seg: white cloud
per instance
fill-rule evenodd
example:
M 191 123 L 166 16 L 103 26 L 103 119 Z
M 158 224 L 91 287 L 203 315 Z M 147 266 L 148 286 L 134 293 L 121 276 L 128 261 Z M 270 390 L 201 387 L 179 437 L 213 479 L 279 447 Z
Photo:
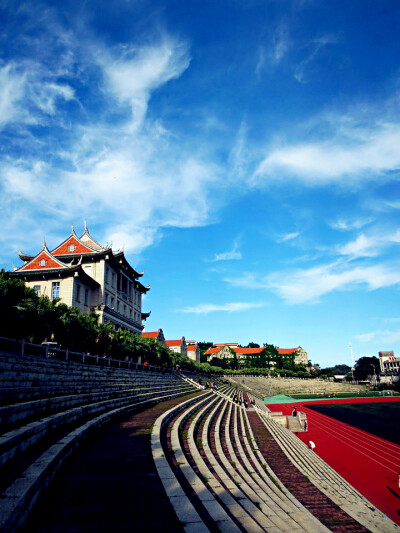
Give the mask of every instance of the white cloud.
M 330 222 L 329 225 L 331 228 L 343 231 L 350 231 L 356 229 L 360 229 L 374 221 L 373 218 L 361 218 L 363 217 L 351 220 L 339 219 L 333 222 Z
M 359 341 L 363 343 L 367 343 L 373 340 L 376 334 L 375 332 L 371 332 L 371 333 L 355 335 L 355 338 Z
M 233 249 L 229 251 L 220 253 L 216 253 L 211 261 L 211 262 L 215 262 L 229 260 L 238 260 L 242 259 L 242 255 L 238 248 L 238 242 L 235 242 L 234 245 Z
M 250 185 L 261 185 L 284 180 L 297 179 L 308 186 L 325 185 L 333 183 L 340 183 L 346 186 L 365 180 L 380 180 L 385 179 L 385 174 L 400 167 L 400 152 L 398 148 L 400 141 L 400 126 L 396 124 L 386 124 L 370 131 L 367 137 L 360 133 L 358 139 L 350 143 L 343 135 L 340 140 L 334 139 L 322 142 L 297 144 L 271 149 L 268 154 L 259 164 L 250 181 Z M 389 174 L 386 179 L 391 179 Z
M 239 312 L 246 311 L 251 309 L 265 307 L 266 303 L 257 303 L 235 302 L 223 304 L 200 304 L 196 306 L 187 307 L 177 311 L 178 312 L 200 314 L 206 314 L 212 312 Z
M 270 53 L 270 58 L 272 62 L 276 64 L 280 62 L 287 53 L 290 47 L 290 42 L 287 29 L 285 26 L 281 25 L 277 29 L 274 34 L 273 37 L 272 47 Z
M 353 266 L 349 268 L 346 263 L 336 262 L 331 264 L 321 265 L 307 269 L 282 272 L 277 272 L 264 276 L 248 273 L 236 278 L 227 278 L 226 281 L 233 286 L 254 289 L 266 289 L 274 292 L 288 303 L 293 304 L 299 304 L 307 302 L 317 302 L 323 296 L 338 290 L 352 290 L 365 287 L 369 290 L 375 290 L 400 284 L 400 270 L 398 265 Z
M 151 46 L 131 47 L 120 50 L 115 58 L 106 53 L 98 56 L 98 60 L 103 70 L 108 86 L 121 102 L 129 103 L 132 109 L 133 117 L 133 128 L 141 125 L 146 114 L 148 104 L 152 92 L 172 79 L 177 78 L 188 68 L 190 61 L 187 44 L 182 41 L 178 41 L 165 36 L 162 42 Z
M 357 340 L 363 343 L 368 343 L 372 341 L 376 344 L 380 344 L 386 346 L 386 348 L 380 348 L 383 349 L 389 349 L 390 346 L 392 350 L 394 344 L 400 341 L 400 330 L 390 331 L 392 330 L 378 330 L 369 333 L 356 335 Z
M 280 242 L 284 242 L 296 239 L 300 234 L 300 232 L 292 232 L 288 233 L 279 237 L 278 237 L 277 241 Z
M 338 253 L 352 258 L 363 257 L 374 257 L 379 255 L 382 250 L 394 244 L 400 243 L 400 230 L 397 230 L 388 234 L 387 232 L 368 236 L 364 234 L 359 235 L 355 240 L 350 242 L 345 245 L 338 248 Z
M 325 35 L 318 38 L 314 39 L 305 47 L 304 47 L 307 51 L 307 55 L 296 67 L 294 71 L 294 77 L 298 82 L 303 84 L 308 82 L 307 78 L 307 74 L 310 70 L 311 66 L 315 61 L 321 49 L 330 44 L 335 44 L 338 40 L 337 36 L 333 35 Z
M 0 68 L 0 128 L 8 123 L 13 121 L 20 117 L 20 102 L 25 92 L 26 76 L 24 73 L 17 72 L 14 62 Z
M 163 34 L 152 43 L 148 38 L 146 46 L 134 45 L 107 50 L 102 43 L 87 42 L 83 52 L 71 46 L 75 39 L 47 21 L 52 31 L 59 31 L 57 58 L 50 56 L 54 36 L 48 36 L 49 46 L 37 54 L 34 42 L 35 59 L 21 61 L 18 67 L 11 63 L 0 70 L 0 123 L 53 125 L 50 133 L 42 132 L 39 137 L 27 127 L 21 128 L 21 137 L 14 140 L 19 152 L 23 149 L 24 158 L 8 154 L 0 160 L 0 193 L 5 200 L 0 216 L 1 227 L 6 228 L 11 212 L 23 210 L 30 221 L 30 234 L 46 235 L 48 240 L 63 234 L 70 225 L 86 218 L 90 227 L 94 222 L 99 229 L 97 238 L 102 242 L 113 240 L 115 248 L 125 246 L 125 251 L 138 253 L 156 240 L 166 226 L 190 227 L 203 225 L 213 220 L 213 200 L 219 196 L 213 193 L 220 184 L 220 171 L 209 156 L 207 141 L 198 145 L 168 129 L 160 120 L 149 120 L 146 114 L 153 92 L 172 79 L 178 79 L 189 65 L 190 59 L 187 43 Z M 13 241 L 22 247 L 32 247 L 24 229 L 13 228 Z M 77 101 L 76 114 L 66 128 L 63 105 L 73 100 Z M 74 83 L 86 87 L 77 99 Z

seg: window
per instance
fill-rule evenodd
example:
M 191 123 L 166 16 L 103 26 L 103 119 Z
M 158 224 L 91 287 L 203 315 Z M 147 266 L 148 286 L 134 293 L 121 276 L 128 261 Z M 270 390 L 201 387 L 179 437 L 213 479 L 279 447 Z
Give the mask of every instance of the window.
M 109 277 L 109 269 L 110 268 L 106 267 L 105 272 L 105 282 L 108 283 Z
M 53 282 L 52 285 L 52 289 L 51 296 L 52 294 L 52 299 L 59 298 L 60 292 L 60 282 Z
M 106 292 L 105 297 L 105 305 L 108 305 L 108 295 Z
M 39 261 L 39 266 L 45 266 L 47 265 L 47 261 L 44 259 L 43 259 Z
M 117 312 L 119 312 L 119 308 L 120 304 L 118 300 L 117 302 Z
M 81 287 L 80 284 L 77 284 L 76 289 L 76 298 L 77 302 L 80 302 L 80 291 Z
M 124 305 L 124 315 L 126 315 L 126 305 Z
M 73 244 L 72 244 L 68 246 L 68 251 L 70 252 L 74 252 L 76 250 L 76 246 Z
M 38 297 L 39 296 L 41 295 L 41 285 L 35 285 L 34 284 L 33 289 Z
M 89 290 L 87 289 L 85 289 L 85 294 L 84 305 L 87 306 L 88 306 L 89 294 Z
M 111 297 L 111 303 L 110 304 L 112 309 L 114 309 L 114 297 Z

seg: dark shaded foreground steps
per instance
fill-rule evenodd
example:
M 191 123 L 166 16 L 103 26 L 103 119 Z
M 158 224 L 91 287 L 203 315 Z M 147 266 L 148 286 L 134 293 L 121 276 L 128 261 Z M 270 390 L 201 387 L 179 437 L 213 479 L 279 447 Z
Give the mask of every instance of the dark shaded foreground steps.
M 357 522 L 314 486 L 291 462 L 283 452 L 269 431 L 261 420 L 256 411 L 248 410 L 247 414 L 255 439 L 262 454 L 268 459 L 268 463 L 279 479 L 303 505 L 327 527 L 332 531 L 337 533 L 348 532 L 356 532 L 365 533 L 369 530 Z
M 184 401 L 202 393 L 195 392 L 186 396 L 159 403 L 147 409 L 137 411 L 109 424 L 98 431 L 79 447 L 60 469 L 50 486 L 45 490 L 21 531 L 25 533 L 64 532 L 156 532 L 171 533 L 184 531 L 165 492 L 156 470 L 152 456 L 150 442 L 152 425 L 160 414 Z

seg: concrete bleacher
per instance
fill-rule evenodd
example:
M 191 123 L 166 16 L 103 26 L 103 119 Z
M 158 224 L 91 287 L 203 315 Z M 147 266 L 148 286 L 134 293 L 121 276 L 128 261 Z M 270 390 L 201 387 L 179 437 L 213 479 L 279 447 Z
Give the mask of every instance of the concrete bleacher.
M 260 400 L 237 387 L 217 381 L 217 389 L 204 389 L 197 383 L 195 374 L 180 375 L 105 365 L 99 366 L 36 356 L 0 353 L 0 491 L 0 531 L 9 532 L 17 530 L 67 457 L 97 428 L 119 416 L 139 408 L 145 408 L 163 400 L 178 398 L 194 391 L 197 395 L 154 417 L 151 432 L 151 448 L 158 475 L 182 527 L 187 533 L 208 532 L 267 532 L 272 533 L 346 531 L 393 533 L 400 530 L 396 524 L 370 509 L 369 504 L 362 496 L 289 431 L 277 423 Z M 268 453 L 262 454 L 251 423 L 255 415 L 265 431 L 272 435 L 282 451 L 315 489 L 325 495 L 347 515 L 335 530 L 293 495 L 269 464 Z M 337 513 L 332 503 L 332 514 Z
M 263 398 L 281 394 L 289 395 L 294 394 L 316 394 L 349 393 L 357 393 L 358 390 L 364 390 L 366 386 L 360 385 L 356 385 L 349 383 L 333 382 L 316 378 L 317 379 L 308 379 L 258 376 L 230 376 L 228 377 L 232 384 L 242 387 Z
M 232 401 L 233 389 L 226 388 L 216 393 L 206 393 L 200 398 L 181 405 L 160 417 L 154 425 L 152 436 L 153 456 L 161 479 L 179 518 L 186 523 L 185 531 L 208 531 L 212 528 L 219 531 L 263 531 L 276 532 L 301 531 L 320 532 L 328 530 L 282 486 L 269 470 L 264 458 L 258 454 L 250 437 L 251 430 L 246 422 L 246 409 Z
M 155 422 L 152 434 L 152 452 L 158 473 L 178 517 L 184 524 L 185 531 L 264 531 L 273 532 L 372 531 L 382 533 L 400 531 L 396 524 L 380 513 L 374 511 L 369 502 L 318 457 L 310 451 L 289 431 L 271 419 L 259 400 L 251 396 L 246 408 L 235 388 L 224 386 L 217 391 L 206 391 L 199 397 L 183 403 L 160 416 Z M 313 488 L 314 492 L 325 495 L 321 504 L 326 525 L 320 521 L 318 513 L 312 513 L 286 489 L 268 463 L 268 455 L 262 455 L 253 434 L 249 416 L 258 413 L 266 426 L 272 425 L 274 437 L 304 476 L 304 482 Z
M 197 389 L 189 382 L 168 371 L 164 373 L 107 366 L 97 366 L 70 361 L 61 361 L 53 358 L 11 353 L 0 353 L 0 479 L 0 531 L 13 531 L 22 523 L 42 491 L 50 481 L 61 464 L 81 441 L 95 429 L 123 413 L 161 401 L 182 396 Z

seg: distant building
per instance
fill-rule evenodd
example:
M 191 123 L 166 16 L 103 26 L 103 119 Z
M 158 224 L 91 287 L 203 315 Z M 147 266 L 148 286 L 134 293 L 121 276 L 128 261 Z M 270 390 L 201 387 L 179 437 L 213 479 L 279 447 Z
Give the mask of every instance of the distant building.
M 294 360 L 295 364 L 309 365 L 308 364 L 308 355 L 306 351 L 302 348 L 300 346 L 296 348 L 285 349 L 277 348 L 279 354 L 284 355 L 291 355 L 295 354 L 295 358 Z
M 142 321 L 148 317 L 150 313 L 142 313 L 142 297 L 150 288 L 143 285 L 139 280 L 144 274 L 133 269 L 126 259 L 123 251 L 113 251 L 110 246 L 103 247 L 91 237 L 85 223 L 85 230 L 81 237 L 77 236 L 73 227 L 70 235 L 60 244 L 50 251 L 44 241 L 41 251 L 35 255 L 29 255 L 18 252 L 25 264 L 14 270 L 11 275 L 23 280 L 27 286 L 33 288 L 38 295 L 45 295 L 52 299 L 58 298 L 67 305 L 77 307 L 84 313 L 96 312 L 100 318 L 100 323 L 112 323 L 116 329 L 126 329 L 140 335 L 144 327 Z
M 165 338 L 163 332 L 163 330 L 161 328 L 157 330 L 159 331 L 153 332 L 149 332 L 143 331 L 142 333 L 142 337 L 145 338 L 149 338 L 153 339 L 158 342 L 165 345 Z
M 246 348 L 238 347 L 237 343 L 226 343 L 222 344 L 215 344 L 204 353 L 209 358 L 215 357 L 220 358 L 232 358 L 233 356 L 232 352 L 235 352 L 239 361 L 244 361 L 247 357 L 258 356 L 264 349 L 264 347 L 256 348 Z M 277 348 L 278 353 L 284 356 L 295 355 L 295 359 L 294 360 L 295 364 L 301 364 L 308 365 L 308 359 L 307 352 L 300 347 L 296 348 L 286 349 Z
M 195 344 L 191 344 L 187 345 L 187 356 L 191 359 L 195 361 L 200 362 L 200 349 L 197 343 Z
M 179 340 L 167 340 L 165 341 L 165 345 L 171 350 L 177 353 L 180 353 L 184 355 L 187 355 L 187 348 L 185 340 L 185 337 L 183 337 Z
M 398 374 L 400 371 L 400 358 L 396 358 L 394 355 L 394 351 L 383 351 L 379 353 L 379 358 L 380 364 L 381 374 Z

